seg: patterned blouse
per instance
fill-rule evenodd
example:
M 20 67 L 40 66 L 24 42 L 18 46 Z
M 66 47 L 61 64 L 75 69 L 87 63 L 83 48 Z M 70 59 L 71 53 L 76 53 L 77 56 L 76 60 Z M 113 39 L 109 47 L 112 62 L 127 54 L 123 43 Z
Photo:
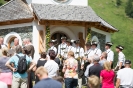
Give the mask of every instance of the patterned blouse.
M 66 60 L 64 64 L 64 67 L 62 68 L 66 69 L 65 72 L 64 77 L 67 78 L 73 78 L 78 79 L 78 75 L 76 71 L 77 71 L 78 65 L 77 59 L 76 61 L 74 58 L 70 58 Z

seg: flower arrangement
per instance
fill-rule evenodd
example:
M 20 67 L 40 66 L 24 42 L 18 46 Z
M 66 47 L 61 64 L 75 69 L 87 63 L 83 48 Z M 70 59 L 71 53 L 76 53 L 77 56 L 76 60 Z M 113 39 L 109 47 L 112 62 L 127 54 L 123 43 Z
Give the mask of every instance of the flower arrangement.
M 91 42 L 91 29 L 89 27 L 87 31 L 86 42 Z
M 45 33 L 46 41 L 46 50 L 50 49 L 49 48 L 50 35 L 50 30 L 49 26 L 46 26 L 46 35 Z

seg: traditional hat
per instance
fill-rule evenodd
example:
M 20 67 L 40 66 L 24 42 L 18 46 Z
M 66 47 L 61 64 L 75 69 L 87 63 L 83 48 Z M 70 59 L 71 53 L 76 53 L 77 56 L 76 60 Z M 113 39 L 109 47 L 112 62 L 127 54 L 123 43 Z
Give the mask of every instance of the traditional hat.
M 68 39 L 65 41 L 71 43 L 71 41 L 72 40 Z
M 92 40 L 91 45 L 97 45 L 99 43 L 95 41 L 93 41 Z
M 62 39 L 66 39 L 65 35 L 64 37 L 63 35 L 61 38 L 62 41 Z
M 91 44 L 92 43 L 88 42 L 84 45 L 89 46 L 91 46 Z
M 110 42 L 106 42 L 105 46 L 106 45 L 112 46 L 114 44 Z
M 125 49 L 124 48 L 123 46 L 119 45 L 115 47 L 121 50 Z
M 125 64 L 131 64 L 131 61 L 129 60 L 125 60 Z
M 81 42 L 79 40 L 75 40 L 74 42 L 75 44 L 79 44 Z
M 58 40 L 51 40 L 47 43 L 53 43 L 57 41 Z

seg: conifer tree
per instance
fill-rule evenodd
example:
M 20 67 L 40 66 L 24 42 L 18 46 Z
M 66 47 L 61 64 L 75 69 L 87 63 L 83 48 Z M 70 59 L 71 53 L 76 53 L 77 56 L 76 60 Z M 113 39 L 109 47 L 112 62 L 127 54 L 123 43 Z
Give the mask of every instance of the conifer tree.
M 121 0 L 116 0 L 116 5 L 119 6 L 121 5 Z
M 125 11 L 126 15 L 133 18 L 133 7 L 132 0 L 128 0 L 127 4 L 125 8 Z

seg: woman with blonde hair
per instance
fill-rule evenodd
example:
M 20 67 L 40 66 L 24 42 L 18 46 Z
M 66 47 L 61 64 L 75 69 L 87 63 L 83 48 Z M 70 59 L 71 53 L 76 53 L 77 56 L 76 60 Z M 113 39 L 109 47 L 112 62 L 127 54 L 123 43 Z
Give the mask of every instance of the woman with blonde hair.
M 77 61 L 74 57 L 74 52 L 73 51 L 69 51 L 68 54 L 67 58 L 68 56 L 68 58 L 64 63 L 63 69 L 65 81 L 65 88 L 76 88 L 78 84 L 78 73 L 77 75 L 78 63 Z
M 6 63 L 9 59 L 9 57 L 7 57 L 8 48 L 4 47 L 3 49 L 2 47 L 2 52 L 3 56 L 1 57 L 0 58 L 0 81 L 5 82 L 8 86 L 8 88 L 12 87 L 11 86 L 12 80 L 12 74 L 11 70 L 7 67 L 5 65 Z
M 89 88 L 100 88 L 100 81 L 98 77 L 94 75 L 91 75 L 88 79 L 88 84 Z
M 113 83 L 115 75 L 115 74 L 113 70 L 111 70 L 111 65 L 109 61 L 106 61 L 103 65 L 104 70 L 101 71 L 100 76 L 100 80 L 102 84 L 102 88 L 114 88 L 114 81 Z

